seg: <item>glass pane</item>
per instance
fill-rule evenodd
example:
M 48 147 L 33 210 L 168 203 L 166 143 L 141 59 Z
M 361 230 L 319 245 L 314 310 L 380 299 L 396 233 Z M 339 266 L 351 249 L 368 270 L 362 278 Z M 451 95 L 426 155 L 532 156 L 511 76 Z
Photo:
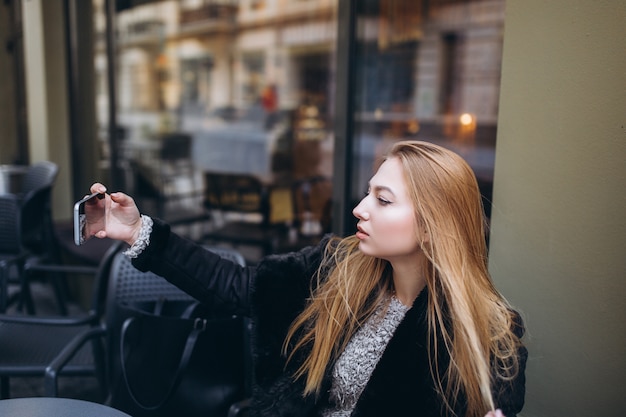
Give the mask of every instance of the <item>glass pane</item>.
M 235 214 L 222 212 L 222 202 L 209 187 L 229 181 L 229 187 L 240 177 L 250 177 L 261 182 L 267 208 L 236 214 L 236 221 L 260 222 L 282 232 L 268 250 L 287 250 L 317 241 L 323 232 L 330 230 L 330 205 L 333 153 L 334 61 L 336 38 L 336 0 L 197 0 L 175 1 L 153 1 L 118 11 L 115 19 L 117 30 L 116 61 L 118 123 L 120 132 L 122 165 L 128 169 L 126 188 L 140 201 L 142 211 L 175 223 L 188 208 L 202 211 L 208 207 L 212 217 L 205 231 L 194 225 L 189 231 L 192 238 L 203 240 L 207 233 L 231 221 Z M 107 127 L 106 88 L 98 88 L 100 126 Z M 101 80 L 106 80 L 105 49 L 100 46 L 96 61 Z M 103 13 L 102 0 L 95 0 L 99 14 Z M 251 184 L 252 180 L 241 180 L 236 184 Z M 216 183 L 214 175 L 222 177 Z
M 376 161 L 392 142 L 404 139 L 415 139 L 434 142 L 455 150 L 467 160 L 476 173 L 484 198 L 486 213 L 489 218 L 493 176 L 504 19 L 505 0 L 441 0 L 437 1 L 415 0 L 370 0 L 357 3 L 357 38 L 356 57 L 357 79 L 355 107 L 355 151 L 353 198 L 356 203 L 365 191 Z

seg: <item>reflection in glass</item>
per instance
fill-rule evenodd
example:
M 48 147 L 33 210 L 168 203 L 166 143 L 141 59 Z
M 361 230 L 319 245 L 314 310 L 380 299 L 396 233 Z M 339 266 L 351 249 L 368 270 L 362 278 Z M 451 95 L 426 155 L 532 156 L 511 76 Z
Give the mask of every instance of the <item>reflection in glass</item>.
M 163 189 L 158 179 L 163 159 L 159 154 L 164 136 L 177 133 L 192 136 L 192 149 L 189 156 L 198 174 L 190 178 L 180 177 L 174 188 L 179 192 L 203 191 L 205 173 L 251 174 L 262 180 L 270 193 L 276 191 L 271 209 L 282 214 L 270 216 L 281 220 L 288 231 L 287 249 L 309 242 L 329 229 L 327 215 L 332 191 L 327 187 L 319 187 L 321 177 L 329 184 L 332 179 L 333 141 L 332 125 L 334 61 L 336 38 L 336 0 L 246 0 L 176 0 L 150 2 L 116 12 L 118 123 L 123 134 L 122 154 L 133 180 L 125 187 L 141 200 L 143 210 L 152 210 L 148 197 L 167 198 L 170 191 Z M 155 215 L 173 219 L 173 211 L 180 213 L 180 197 L 171 203 L 176 207 L 154 210 Z M 99 93 L 100 126 L 106 126 L 106 97 Z M 96 58 L 98 71 L 105 72 L 104 49 L 102 44 Z M 308 201 L 307 205 L 296 204 L 304 183 Z M 94 0 L 97 12 L 102 13 L 102 0 Z M 280 197 L 285 188 L 292 190 L 292 197 Z M 201 197 L 190 204 L 204 204 Z M 300 213 L 294 208 L 303 206 L 308 208 Z
M 484 198 L 486 213 L 489 217 L 492 185 L 500 77 L 502 38 L 504 19 L 504 0 L 444 1 L 381 0 L 357 2 L 357 39 L 356 52 L 357 80 L 355 106 L 355 159 L 352 190 L 354 203 L 360 198 L 373 171 L 376 161 L 391 142 L 412 138 L 439 143 L 456 151 L 466 158 L 476 173 Z
M 116 70 L 120 153 L 128 190 L 140 199 L 143 211 L 170 219 L 190 206 L 206 210 L 206 173 L 254 175 L 266 184 L 271 212 L 266 218 L 282 224 L 287 233 L 275 250 L 290 249 L 313 241 L 330 228 L 330 198 L 332 191 L 335 116 L 335 99 L 335 59 L 337 35 L 337 0 L 167 0 L 140 2 L 138 6 L 119 9 L 116 15 Z M 356 39 L 355 50 L 354 149 L 346 164 L 353 166 L 350 205 L 357 203 L 375 167 L 375 161 L 392 141 L 413 138 L 435 142 L 454 149 L 466 158 L 477 174 L 489 216 L 499 92 L 505 0 L 356 0 Z M 107 127 L 106 58 L 104 43 L 104 0 L 94 0 L 96 36 L 97 105 L 100 127 Z M 163 167 L 163 139 L 178 134 L 192 138 L 186 164 L 194 167 L 193 175 L 169 177 L 166 189 L 156 173 L 173 172 L 177 166 Z M 162 211 L 150 206 L 150 196 L 169 203 Z M 172 198 L 173 191 L 187 193 L 189 198 Z M 202 239 L 203 228 L 192 227 L 197 232 Z

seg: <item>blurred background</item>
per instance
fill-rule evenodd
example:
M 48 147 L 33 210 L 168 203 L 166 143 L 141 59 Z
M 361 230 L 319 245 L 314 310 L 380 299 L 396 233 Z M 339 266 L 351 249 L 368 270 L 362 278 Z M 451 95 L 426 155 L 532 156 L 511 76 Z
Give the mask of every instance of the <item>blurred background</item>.
M 265 254 L 293 250 L 318 241 L 325 231 L 349 235 L 354 229 L 353 206 L 360 198 L 380 156 L 391 142 L 411 138 L 431 141 L 453 149 L 467 159 L 479 179 L 489 228 L 490 270 L 499 289 L 522 312 L 528 326 L 529 366 L 526 417 L 625 415 L 626 287 L 626 185 L 625 76 L 626 3 L 618 0 L 524 0 L 94 0 L 5 0 L 0 7 L 0 191 L 11 194 L 29 165 L 52 160 L 59 168 L 51 197 L 51 212 L 65 251 L 73 251 L 70 221 L 72 206 L 96 180 L 135 196 L 142 212 L 168 220 L 182 234 L 200 242 L 236 246 L 252 264 Z

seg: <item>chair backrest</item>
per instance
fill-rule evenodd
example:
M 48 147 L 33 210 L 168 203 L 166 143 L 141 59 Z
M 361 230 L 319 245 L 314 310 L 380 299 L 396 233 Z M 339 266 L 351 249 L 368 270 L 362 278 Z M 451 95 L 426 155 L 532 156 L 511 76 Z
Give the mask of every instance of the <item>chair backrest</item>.
M 205 250 L 206 249 L 219 255 L 224 259 L 228 259 L 242 266 L 246 266 L 246 262 L 244 257 L 241 252 L 235 249 L 222 247 L 210 246 L 205 246 Z
M 40 254 L 54 249 L 52 210 L 52 191 L 59 170 L 57 164 L 49 161 L 41 161 L 30 166 L 23 179 L 21 189 L 22 207 L 21 222 L 23 243 L 29 250 Z M 58 258 L 58 253 L 53 256 Z
M 114 261 L 123 248 L 125 244 L 119 241 L 111 241 L 111 244 L 102 257 L 102 258 L 97 267 L 92 293 L 91 312 L 99 317 L 104 317 L 105 313 L 107 293 L 108 286 Z M 88 270 L 92 267 L 84 267 L 85 270 Z M 76 267 L 77 272 L 82 267 Z
M 51 212 L 50 213 L 51 186 L 44 186 L 33 190 L 22 196 L 7 194 L 0 196 L 0 252 L 11 252 L 16 253 L 27 248 L 32 254 L 40 254 L 53 249 L 54 245 Z
M 51 206 L 52 185 L 46 185 L 32 190 L 23 196 L 21 203 L 21 223 L 23 243 L 29 250 L 35 253 L 42 253 L 51 249 L 54 244 L 53 239 L 53 230 Z
M 111 275 L 108 286 L 107 305 L 107 313 L 114 313 L 118 304 L 156 301 L 163 298 L 171 301 L 192 300 L 192 297 L 164 279 L 151 272 L 142 272 L 135 268 L 129 258 L 121 253 L 117 253 L 110 271 Z M 239 264 L 245 267 L 245 260 L 242 254 L 233 249 L 209 246 L 205 246 L 205 249 L 212 251 L 223 257 Z
M 192 157 L 192 138 L 189 134 L 183 133 L 171 133 L 162 136 L 161 138 L 160 157 L 162 161 L 175 162 L 175 161 L 191 163 Z
M 59 170 L 57 164 L 50 161 L 42 161 L 31 165 L 22 179 L 21 194 L 24 195 L 41 187 L 52 186 L 55 180 Z
M 0 195 L 0 254 L 17 254 L 22 250 L 21 217 L 21 208 L 19 198 L 12 194 Z
M 58 167 L 55 163 L 48 161 L 42 161 L 30 166 L 22 178 L 20 190 L 17 195 L 5 194 L 0 197 L 0 252 L 7 253 L 19 253 L 24 247 L 36 253 L 51 245 L 52 231 L 51 200 L 52 188 L 58 172 Z
M 89 307 L 89 312 L 90 316 L 102 320 L 104 316 L 105 308 L 105 302 L 107 295 L 108 282 L 113 261 L 116 255 L 124 245 L 124 242 L 109 240 L 108 247 L 102 256 L 97 266 L 90 266 L 62 263 L 52 263 L 44 262 L 40 263 L 36 262 L 27 267 L 31 271 L 72 274 L 84 276 L 94 276 L 91 298 L 91 304 Z

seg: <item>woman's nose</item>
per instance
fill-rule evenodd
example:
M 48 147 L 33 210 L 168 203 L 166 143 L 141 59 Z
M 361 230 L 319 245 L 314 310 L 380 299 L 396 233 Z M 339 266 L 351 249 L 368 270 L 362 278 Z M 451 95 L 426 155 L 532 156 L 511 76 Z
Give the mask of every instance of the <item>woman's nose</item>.
M 362 199 L 359 203 L 353 210 L 352 212 L 355 217 L 361 220 L 366 220 L 370 217 L 369 216 L 364 206 L 364 199 Z

